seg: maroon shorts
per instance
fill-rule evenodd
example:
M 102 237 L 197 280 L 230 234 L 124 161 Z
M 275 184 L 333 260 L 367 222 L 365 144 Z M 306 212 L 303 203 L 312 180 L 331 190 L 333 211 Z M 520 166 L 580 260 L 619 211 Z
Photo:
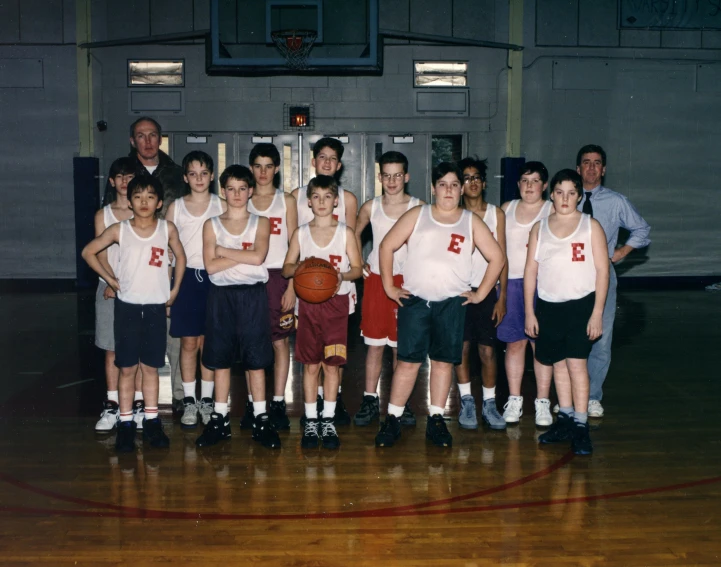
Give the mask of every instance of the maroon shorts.
M 268 297 L 269 318 L 271 325 L 271 341 L 275 342 L 289 336 L 295 329 L 295 320 L 293 307 L 288 311 L 281 311 L 281 303 L 282 297 L 288 286 L 288 280 L 281 275 L 281 269 L 268 269 L 269 278 L 266 284 L 266 289 Z
M 295 359 L 304 364 L 316 364 L 323 362 L 331 366 L 340 366 L 346 363 L 347 353 L 348 312 L 349 300 L 347 295 L 336 295 L 329 300 L 319 304 L 311 304 L 299 299 L 298 323 L 295 346 Z
M 383 288 L 381 277 L 373 272 L 364 280 L 364 293 L 362 305 L 361 334 L 364 338 L 365 345 L 380 346 L 388 345 L 392 347 L 397 347 L 397 315 L 399 306 L 396 302 L 388 298 Z M 402 287 L 403 281 L 403 276 L 399 274 L 392 277 L 395 286 Z

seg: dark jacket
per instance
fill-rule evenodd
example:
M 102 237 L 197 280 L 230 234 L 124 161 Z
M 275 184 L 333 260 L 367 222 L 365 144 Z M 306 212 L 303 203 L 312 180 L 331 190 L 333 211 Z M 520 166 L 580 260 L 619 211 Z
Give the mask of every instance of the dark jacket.
M 159 151 L 159 162 L 158 166 L 152 175 L 160 180 L 164 192 L 161 216 L 163 219 L 170 204 L 185 193 L 185 185 L 182 168 L 178 165 L 166 154 L 162 151 Z M 135 150 L 132 150 L 129 155 L 136 165 L 137 174 L 147 174 L 147 170 L 138 159 Z

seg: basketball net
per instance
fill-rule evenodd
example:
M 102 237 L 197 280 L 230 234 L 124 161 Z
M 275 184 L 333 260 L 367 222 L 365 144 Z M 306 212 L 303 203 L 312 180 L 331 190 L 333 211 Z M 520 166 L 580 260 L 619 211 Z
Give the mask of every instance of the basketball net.
M 307 62 L 309 54 L 317 37 L 317 32 L 309 30 L 280 30 L 271 33 L 271 37 L 279 50 L 286 60 L 289 68 L 299 70 L 307 69 Z

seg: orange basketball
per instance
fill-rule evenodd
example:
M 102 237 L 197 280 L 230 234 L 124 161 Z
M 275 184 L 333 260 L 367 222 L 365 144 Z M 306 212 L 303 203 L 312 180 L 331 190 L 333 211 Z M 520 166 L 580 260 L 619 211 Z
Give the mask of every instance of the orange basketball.
M 335 292 L 338 282 L 338 273 L 331 263 L 323 259 L 312 257 L 303 261 L 296 270 L 294 277 L 294 288 L 297 296 L 309 303 L 321 303 L 331 298 Z

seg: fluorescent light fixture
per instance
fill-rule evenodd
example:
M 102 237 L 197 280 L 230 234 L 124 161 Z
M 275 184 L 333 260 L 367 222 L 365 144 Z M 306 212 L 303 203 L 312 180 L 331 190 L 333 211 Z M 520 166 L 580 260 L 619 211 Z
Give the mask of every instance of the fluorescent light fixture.
M 254 134 L 251 139 L 251 142 L 255 144 L 266 143 L 273 143 L 273 136 L 265 136 L 258 134 Z
M 328 135 L 324 137 L 327 137 L 336 139 L 339 141 L 344 144 L 348 144 L 349 142 L 349 136 L 345 134 L 341 134 L 339 135 Z
M 405 135 L 395 135 L 391 136 L 394 144 L 410 144 L 414 143 L 414 138 L 412 135 L 408 134 L 403 134 Z
M 191 144 L 203 144 L 207 143 L 207 136 L 189 135 L 186 138 L 186 143 Z

